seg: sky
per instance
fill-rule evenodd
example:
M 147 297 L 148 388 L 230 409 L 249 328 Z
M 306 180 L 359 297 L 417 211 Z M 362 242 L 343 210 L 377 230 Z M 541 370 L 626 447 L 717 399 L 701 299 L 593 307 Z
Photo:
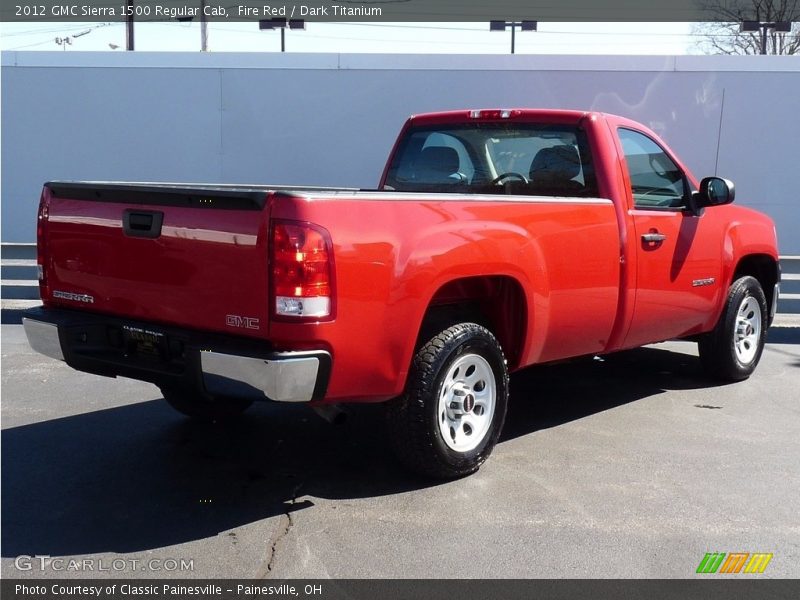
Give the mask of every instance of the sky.
M 304 30 L 286 31 L 286 52 L 468 54 L 501 54 L 510 52 L 511 32 L 491 32 L 487 23 L 325 23 L 309 22 Z M 571 23 L 541 22 L 537 32 L 516 32 L 516 52 L 520 54 L 655 54 L 678 55 L 699 53 L 692 23 Z M 125 51 L 125 25 L 121 23 L 1 23 L 0 28 L 0 50 L 39 51 Z M 280 33 L 276 31 L 260 31 L 257 23 L 208 23 L 209 50 L 213 52 L 280 52 Z M 200 27 L 198 23 L 161 22 L 135 24 L 135 50 L 140 51 L 200 51 Z

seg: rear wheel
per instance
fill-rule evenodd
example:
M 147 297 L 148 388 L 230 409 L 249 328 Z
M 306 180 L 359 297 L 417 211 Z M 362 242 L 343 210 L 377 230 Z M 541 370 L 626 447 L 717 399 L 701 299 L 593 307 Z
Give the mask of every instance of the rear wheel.
M 700 357 L 706 371 L 713 376 L 722 380 L 735 381 L 746 379 L 753 373 L 760 359 L 766 338 L 768 311 L 765 295 L 758 280 L 750 276 L 738 278 L 731 286 L 722 315 L 714 330 L 701 338 L 698 344 Z
M 405 394 L 387 404 L 387 419 L 391 442 L 400 461 L 413 471 L 438 478 L 453 478 L 475 472 L 491 453 L 500 434 L 505 418 L 508 394 L 508 373 L 501 347 L 490 331 L 474 323 L 461 323 L 438 333 L 420 348 L 414 358 Z
M 165 400 L 176 410 L 185 415 L 202 421 L 213 421 L 229 419 L 241 414 L 252 404 L 251 400 L 236 398 L 210 396 L 199 391 L 187 388 L 165 386 L 160 388 Z

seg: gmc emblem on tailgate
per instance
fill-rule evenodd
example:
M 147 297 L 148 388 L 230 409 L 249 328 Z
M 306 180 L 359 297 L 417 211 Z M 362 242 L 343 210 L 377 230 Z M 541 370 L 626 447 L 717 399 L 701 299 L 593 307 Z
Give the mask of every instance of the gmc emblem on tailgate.
M 237 315 L 226 315 L 226 325 L 232 327 L 252 329 L 260 329 L 259 320 L 258 318 L 244 317 Z

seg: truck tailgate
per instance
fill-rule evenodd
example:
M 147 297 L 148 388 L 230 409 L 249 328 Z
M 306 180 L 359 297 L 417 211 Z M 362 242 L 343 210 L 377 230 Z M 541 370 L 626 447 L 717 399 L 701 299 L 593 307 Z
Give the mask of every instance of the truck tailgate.
M 42 299 L 48 304 L 204 330 L 234 332 L 259 338 L 266 334 L 268 314 L 268 218 L 267 191 L 219 187 L 77 183 L 48 183 L 43 191 L 48 213 L 40 252 L 46 281 Z

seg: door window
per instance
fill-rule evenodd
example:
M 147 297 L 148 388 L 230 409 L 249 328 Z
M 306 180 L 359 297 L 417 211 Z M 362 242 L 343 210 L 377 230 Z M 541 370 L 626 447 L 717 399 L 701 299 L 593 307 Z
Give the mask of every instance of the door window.
M 635 208 L 653 209 L 680 208 L 685 207 L 688 194 L 685 177 L 682 171 L 657 143 L 643 134 L 632 130 L 620 128 L 618 132 L 629 173 Z

